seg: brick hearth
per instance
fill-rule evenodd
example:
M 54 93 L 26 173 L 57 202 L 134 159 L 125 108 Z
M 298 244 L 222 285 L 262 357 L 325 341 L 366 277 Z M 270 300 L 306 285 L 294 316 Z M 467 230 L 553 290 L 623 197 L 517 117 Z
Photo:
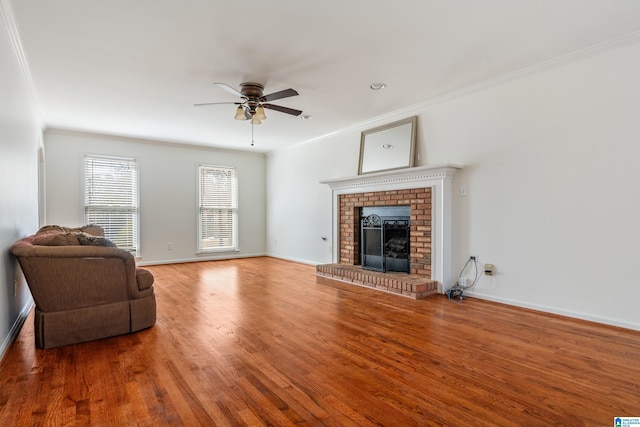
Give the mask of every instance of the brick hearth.
M 423 298 L 436 293 L 438 282 L 425 277 L 412 274 L 390 272 L 386 273 L 364 270 L 359 266 L 336 264 L 317 265 L 317 275 L 323 277 L 387 292 L 393 293 L 412 298 L 417 299 Z

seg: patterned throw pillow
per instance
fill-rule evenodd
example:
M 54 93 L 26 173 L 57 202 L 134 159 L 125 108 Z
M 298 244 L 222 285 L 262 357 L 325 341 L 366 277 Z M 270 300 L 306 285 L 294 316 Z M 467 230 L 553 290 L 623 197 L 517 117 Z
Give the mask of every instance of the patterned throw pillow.
M 96 236 L 88 233 L 82 232 L 74 232 L 80 244 L 81 245 L 104 246 L 113 247 L 117 247 L 115 243 L 104 237 Z
M 65 231 L 74 232 L 82 232 L 90 234 L 94 236 L 104 237 L 104 231 L 102 227 L 97 225 L 90 224 L 79 227 L 66 229 L 68 230 Z

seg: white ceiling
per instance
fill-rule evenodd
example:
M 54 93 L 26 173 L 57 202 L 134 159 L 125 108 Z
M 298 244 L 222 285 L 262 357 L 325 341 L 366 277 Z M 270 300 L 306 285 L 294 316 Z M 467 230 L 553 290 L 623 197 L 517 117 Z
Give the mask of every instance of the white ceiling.
M 250 2 L 214 0 L 13 0 L 12 8 L 42 114 L 48 127 L 266 152 L 327 135 L 490 79 L 617 38 L 628 36 L 640 30 L 640 1 L 632 0 L 310 0 L 274 0 Z M 235 101 L 236 97 L 211 84 L 220 81 L 235 87 L 246 80 L 266 84 L 265 94 L 294 87 L 301 95 L 272 102 L 300 110 L 313 117 L 307 120 L 267 110 L 268 120 L 255 128 L 255 146 L 251 148 L 251 124 L 233 119 L 235 108 L 232 104 L 194 108 L 193 103 Z M 376 93 L 368 88 L 372 82 L 385 82 L 389 87 Z

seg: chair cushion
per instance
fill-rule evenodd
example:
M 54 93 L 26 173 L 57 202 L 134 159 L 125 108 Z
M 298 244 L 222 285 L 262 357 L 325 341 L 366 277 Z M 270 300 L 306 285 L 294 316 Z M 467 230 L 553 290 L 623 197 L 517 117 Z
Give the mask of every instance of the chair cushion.
M 42 227 L 37 231 L 36 235 L 53 234 L 58 234 L 63 233 L 67 231 L 64 227 L 56 225 L 46 225 Z
M 112 241 L 104 237 L 96 236 L 88 233 L 75 231 L 73 232 L 66 232 L 46 231 L 35 235 L 33 239 L 33 245 L 52 246 L 69 246 L 84 245 L 97 246 L 118 247 Z
M 136 268 L 136 277 L 138 288 L 140 291 L 150 288 L 154 282 L 154 278 L 151 272 L 145 269 L 140 268 Z
M 36 235 L 45 234 L 56 234 L 68 232 L 84 232 L 96 236 L 104 237 L 104 231 L 102 227 L 97 225 L 92 224 L 88 224 L 78 227 L 74 228 L 56 225 L 46 225 L 42 227 L 37 231 Z
M 61 246 L 80 245 L 77 235 L 75 233 L 45 232 L 34 235 L 33 242 L 34 245 L 51 246 Z
M 47 225 L 40 228 L 33 238 L 32 244 L 36 245 L 53 246 L 66 246 L 85 245 L 100 246 L 117 247 L 114 243 L 104 237 L 104 233 L 102 227 L 90 224 L 84 226 L 73 228 L 55 225 Z

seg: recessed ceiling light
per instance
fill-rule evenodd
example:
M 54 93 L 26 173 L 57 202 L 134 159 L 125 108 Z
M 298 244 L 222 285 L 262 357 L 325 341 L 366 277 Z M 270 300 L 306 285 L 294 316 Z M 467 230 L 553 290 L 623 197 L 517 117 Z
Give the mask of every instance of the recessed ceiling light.
M 299 117 L 303 120 L 307 120 L 311 118 L 313 116 L 309 115 L 300 115 Z
M 380 146 L 384 149 L 389 149 L 393 148 L 393 145 L 389 144 L 383 144 Z
M 370 85 L 370 89 L 375 90 L 380 90 L 386 88 L 386 84 L 381 82 L 376 82 L 378 83 L 373 83 Z

